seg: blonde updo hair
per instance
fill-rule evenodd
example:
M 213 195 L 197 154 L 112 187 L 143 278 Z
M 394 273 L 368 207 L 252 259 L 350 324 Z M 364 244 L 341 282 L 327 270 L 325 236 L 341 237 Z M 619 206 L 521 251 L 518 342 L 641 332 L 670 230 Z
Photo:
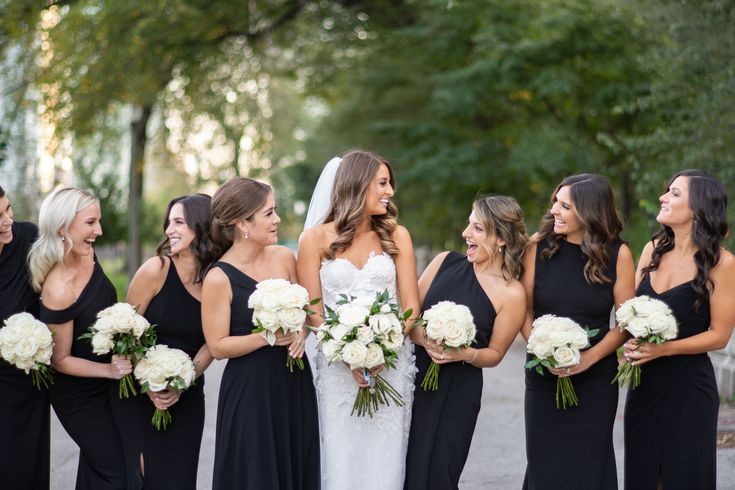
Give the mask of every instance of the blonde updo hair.
M 479 221 L 488 232 L 489 237 L 492 233 L 506 243 L 500 253 L 490 249 L 486 243 L 481 244 L 491 257 L 496 253 L 502 254 L 502 260 L 501 271 L 505 280 L 519 279 L 522 273 L 522 256 L 529 239 L 522 209 L 514 198 L 505 196 L 490 195 L 477 198 L 473 204 L 473 209 Z
M 212 218 L 212 239 L 219 249 L 218 257 L 231 247 L 235 239 L 235 224 L 242 219 L 251 220 L 256 211 L 264 205 L 268 195 L 272 192 L 272 188 L 267 184 L 247 177 L 234 177 L 219 187 L 212 198 L 211 204 Z
M 28 256 L 28 262 L 32 286 L 36 292 L 40 292 L 47 275 L 54 266 L 62 262 L 65 256 L 74 245 L 68 235 L 69 228 L 78 212 L 93 204 L 99 204 L 99 200 L 92 193 L 75 187 L 67 186 L 56 189 L 45 198 L 40 209 L 38 225 L 39 229 L 39 236 L 32 246 Z

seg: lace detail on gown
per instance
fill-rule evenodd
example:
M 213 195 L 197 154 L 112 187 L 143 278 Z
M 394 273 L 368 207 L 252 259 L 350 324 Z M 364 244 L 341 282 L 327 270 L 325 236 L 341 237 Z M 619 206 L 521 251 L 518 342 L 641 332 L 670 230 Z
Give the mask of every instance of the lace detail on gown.
M 317 391 L 321 438 L 321 453 L 322 489 L 327 490 L 361 489 L 372 490 L 378 488 L 388 490 L 403 488 L 406 452 L 411 418 L 411 410 L 416 369 L 412 343 L 406 339 L 394 369 L 387 369 L 381 374 L 402 396 L 405 403 L 403 407 L 381 405 L 374 418 L 350 416 L 357 390 L 357 386 L 349 369 L 342 363 L 328 364 L 320 350 L 317 354 L 315 383 Z M 396 269 L 392 258 L 385 253 L 378 255 L 372 252 L 367 262 L 361 270 L 344 258 L 323 261 L 320 273 L 324 305 L 334 308 L 340 294 L 374 297 L 376 293 L 387 289 L 393 301 L 396 301 Z

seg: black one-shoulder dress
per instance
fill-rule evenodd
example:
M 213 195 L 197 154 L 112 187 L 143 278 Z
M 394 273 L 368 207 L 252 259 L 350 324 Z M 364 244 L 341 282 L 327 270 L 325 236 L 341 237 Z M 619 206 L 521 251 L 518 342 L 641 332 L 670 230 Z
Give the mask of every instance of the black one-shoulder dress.
M 611 383 L 617 371 L 616 353 L 611 353 L 584 372 L 570 377 L 580 405 L 557 410 L 555 399 L 557 377 L 545 371 L 543 376 L 532 370 L 526 370 L 525 415 L 527 465 L 523 488 L 530 490 L 591 490 L 617 490 L 617 475 L 612 433 L 618 401 L 618 386 Z M 553 257 L 543 258 L 540 253 L 549 246 L 545 240 L 538 244 L 535 264 L 533 308 L 535 317 L 551 314 L 570 318 L 583 327 L 600 330 L 590 341 L 591 346 L 602 340 L 610 329 L 610 316 L 615 303 L 613 293 L 616 277 L 617 257 L 622 241 L 614 242 L 611 256 L 604 272 L 611 281 L 600 284 L 588 283 L 583 275 L 587 259 L 579 245 L 562 240 L 560 249 Z
M 221 380 L 217 417 L 213 489 L 296 490 L 318 489 L 320 480 L 318 416 L 314 384 L 308 359 L 304 357 L 304 371 L 295 368 L 291 374 L 285 365 L 287 348 L 266 346 L 243 356 L 229 359 Z M 215 263 L 228 277 L 232 290 L 230 335 L 247 335 L 253 331 L 252 317 L 254 311 L 248 307 L 248 298 L 255 289 L 257 282 L 227 262 Z
M 48 394 L 46 389 L 37 390 L 33 385 L 30 375 L 0 359 L 0 432 L 2 439 L 0 446 L 0 487 L 22 490 L 40 490 L 49 488 L 50 466 L 50 422 Z M 31 288 L 26 259 L 30 248 L 37 235 L 37 226 L 27 222 L 14 222 L 12 226 L 13 240 L 0 250 L 0 327 L 8 317 L 24 311 L 38 317 L 38 294 Z
M 642 365 L 641 384 L 634 390 L 628 390 L 625 411 L 625 490 L 641 490 L 656 489 L 659 479 L 666 490 L 716 489 L 716 438 L 719 403 L 719 397 L 713 367 L 708 354 L 703 354 L 661 357 Z M 636 295 L 646 295 L 664 302 L 670 307 L 678 323 L 679 330 L 677 339 L 684 339 L 708 330 L 710 325 L 710 306 L 708 302 L 695 309 L 696 295 L 690 281 L 659 293 L 654 290 L 647 275 L 638 287 Z
M 467 458 L 480 409 L 483 385 L 482 370 L 461 361 L 440 366 L 438 391 L 424 391 L 421 384 L 432 361 L 424 348 L 416 346 L 417 374 L 407 455 L 405 489 L 410 490 L 434 489 L 439 490 L 458 488 L 459 480 Z M 462 253 L 450 252 L 443 261 L 425 297 L 421 308 L 422 313 L 440 301 L 450 301 L 467 306 L 470 310 L 477 330 L 474 347 L 483 348 L 488 346 L 496 314 L 494 306 L 478 281 L 472 265 Z
M 119 382 L 102 378 L 88 378 L 72 376 L 56 372 L 50 392 L 51 403 L 62 425 L 80 449 L 76 486 L 78 490 L 126 489 L 125 463 L 120 434 L 112 413 L 110 396 L 113 391 L 110 386 Z M 101 356 L 93 353 L 90 339 L 77 340 L 96 320 L 97 312 L 116 303 L 116 292 L 99 263 L 95 263 L 93 274 L 77 300 L 65 310 L 51 310 L 40 304 L 40 319 L 48 324 L 62 324 L 73 321 L 73 337 L 70 355 L 96 362 L 110 362 L 111 354 Z

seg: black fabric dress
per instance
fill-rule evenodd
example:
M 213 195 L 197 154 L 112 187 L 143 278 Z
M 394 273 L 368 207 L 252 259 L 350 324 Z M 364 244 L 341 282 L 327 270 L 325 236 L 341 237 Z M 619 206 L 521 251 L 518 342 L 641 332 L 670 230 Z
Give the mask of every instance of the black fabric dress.
M 118 381 L 101 378 L 88 378 L 72 376 L 56 372 L 50 392 L 51 403 L 63 427 L 80 448 L 76 488 L 94 490 L 126 488 L 125 463 L 119 431 L 112 414 L 110 399 L 110 385 L 114 382 L 116 394 Z M 102 363 L 110 362 L 111 354 L 101 356 L 93 354 L 90 339 L 77 340 L 96 320 L 97 312 L 116 303 L 116 291 L 99 264 L 95 263 L 93 274 L 76 301 L 65 310 L 51 310 L 40 304 L 40 319 L 48 324 L 60 324 L 73 321 L 73 339 L 71 349 L 72 356 Z
M 198 463 L 205 416 L 204 375 L 197 379 L 195 384 L 181 394 L 178 402 L 168 409 L 173 419 L 166 430 L 158 431 L 150 422 L 156 408 L 145 393 L 123 400 L 113 399 L 113 410 L 119 426 L 123 427 L 122 436 L 127 460 L 129 489 L 131 479 L 135 480 L 133 486 L 137 486 L 139 457 L 143 453 L 145 476 L 143 480 L 145 490 L 159 490 L 163 489 L 180 490 L 196 488 Z M 181 280 L 172 261 L 166 258 L 170 266 L 164 283 L 160 291 L 153 297 L 144 314 L 145 318 L 156 327 L 157 343 L 183 350 L 193 359 L 205 341 L 202 329 L 201 314 L 201 303 L 188 292 Z
M 37 390 L 33 385 L 30 375 L 0 359 L 0 432 L 2 439 L 0 446 L 0 485 L 5 488 L 38 490 L 49 488 L 50 447 L 49 408 L 48 393 L 46 389 Z M 8 317 L 24 311 L 38 317 L 38 295 L 30 285 L 26 259 L 31 245 L 38 235 L 35 224 L 24 222 L 13 222 L 12 227 L 13 239 L 9 244 L 5 244 L 0 252 L 0 327 Z
M 692 355 L 681 355 L 658 358 L 643 365 L 641 383 L 635 390 L 628 390 L 625 411 L 625 489 L 630 490 L 655 490 L 660 478 L 664 489 L 693 489 L 704 490 L 716 488 L 716 438 L 719 403 L 719 397 L 713 367 L 707 353 Z M 667 303 L 677 320 L 679 328 L 677 339 L 684 339 L 708 330 L 710 325 L 710 306 L 708 302 L 700 306 L 698 311 L 693 308 L 697 297 L 690 281 L 659 293 L 654 290 L 647 274 L 637 289 L 636 295 L 646 295 Z
M 417 346 L 415 352 L 418 371 L 415 382 L 415 391 L 407 456 L 405 489 L 416 490 L 434 489 L 439 490 L 456 489 L 468 455 L 480 408 L 483 384 L 482 370 L 464 362 L 458 362 L 442 365 L 439 372 L 439 385 L 437 391 L 424 391 L 421 384 L 432 361 L 423 347 Z M 483 348 L 488 346 L 496 313 L 493 305 L 478 281 L 472 265 L 462 253 L 450 252 L 443 261 L 426 295 L 421 308 L 422 313 L 440 301 L 450 301 L 467 306 L 471 311 L 477 330 L 474 347 Z
M 320 480 L 318 411 L 311 370 L 308 359 L 304 357 L 304 371 L 295 368 L 292 374 L 285 365 L 287 348 L 266 346 L 243 356 L 229 359 L 221 380 L 217 417 L 213 489 L 229 490 L 234 489 L 277 490 L 318 489 Z M 257 282 L 228 263 L 220 262 L 214 264 L 228 276 L 232 290 L 230 335 L 248 335 L 253 329 L 252 320 L 253 310 L 247 306 L 249 296 L 255 289 Z
M 545 370 L 542 377 L 534 369 L 526 370 L 525 419 L 527 465 L 523 489 L 608 490 L 617 489 L 617 476 L 612 434 L 618 399 L 618 386 L 611 383 L 617 371 L 617 360 L 614 352 L 584 372 L 570 378 L 579 400 L 579 405 L 563 409 L 556 409 L 555 394 L 557 377 Z M 583 273 L 586 260 L 580 246 L 561 239 L 561 249 L 549 259 L 541 258 L 541 252 L 549 246 L 545 240 L 537 245 L 534 282 L 534 314 L 536 318 L 548 313 L 570 318 L 583 327 L 601 330 L 589 341 L 593 346 L 608 333 L 611 312 L 614 306 L 613 290 L 616 279 L 617 256 L 622 242 L 615 242 L 605 274 L 612 281 L 601 284 L 587 283 Z

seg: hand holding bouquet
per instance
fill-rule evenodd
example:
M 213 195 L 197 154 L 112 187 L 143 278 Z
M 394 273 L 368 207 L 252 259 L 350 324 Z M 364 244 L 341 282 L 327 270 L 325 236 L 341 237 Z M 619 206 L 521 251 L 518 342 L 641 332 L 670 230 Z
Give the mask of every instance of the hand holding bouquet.
M 272 347 L 276 341 L 276 334 L 279 330 L 284 334 L 291 332 L 299 332 L 303 329 L 307 314 L 313 313 L 306 308 L 310 305 L 317 303 L 319 298 L 310 302 L 307 290 L 298 284 L 293 284 L 283 279 L 270 279 L 259 282 L 256 286 L 256 290 L 249 296 L 248 307 L 254 309 L 253 322 L 256 327 L 252 333 L 261 333 Z M 286 365 L 291 373 L 295 363 L 299 369 L 304 370 L 303 360 L 299 358 L 294 359 L 289 353 L 286 360 Z
M 638 345 L 645 342 L 661 344 L 667 340 L 676 338 L 678 331 L 676 320 L 668 306 L 664 302 L 642 295 L 631 299 L 623 303 L 616 312 L 616 320 L 622 330 L 626 330 L 633 335 Z M 641 378 L 641 365 L 633 366 L 630 361 L 626 361 L 620 368 L 612 382 L 619 381 L 622 386 L 632 383 L 632 390 L 639 386 Z
M 36 388 L 40 390 L 42 385 L 47 389 L 53 382 L 50 365 L 53 346 L 53 340 L 51 332 L 46 325 L 35 318 L 29 313 L 17 313 L 6 319 L 3 327 L 0 331 L 0 356 L 9 363 L 31 375 L 32 382 Z
M 594 337 L 600 329 L 588 330 L 584 329 L 571 319 L 552 315 L 544 315 L 533 321 L 531 333 L 528 340 L 527 351 L 536 357 L 526 363 L 525 368 L 529 369 L 534 368 L 539 374 L 543 375 L 543 369 L 567 367 L 578 364 L 580 360 L 580 350 L 589 345 L 589 338 Z M 555 397 L 557 410 L 561 405 L 564 410 L 569 406 L 578 406 L 578 400 L 571 381 L 570 377 L 558 377 Z
M 447 348 L 459 349 L 468 347 L 475 340 L 476 330 L 471 312 L 466 306 L 456 304 L 450 301 L 440 301 L 424 312 L 423 319 L 427 338 Z M 422 389 L 434 391 L 438 390 L 439 365 L 432 362 L 421 384 Z
M 141 383 L 143 393 L 150 391 L 157 392 L 172 389 L 180 392 L 187 389 L 194 383 L 195 373 L 195 367 L 190 357 L 182 350 L 171 348 L 165 345 L 155 345 L 146 351 L 145 355 L 137 364 L 134 371 L 135 378 Z M 165 430 L 171 421 L 171 416 L 168 410 L 156 408 L 151 423 L 159 430 Z
M 354 298 L 343 295 L 335 311 L 327 306 L 325 321 L 317 330 L 317 339 L 328 363 L 343 361 L 353 369 L 362 369 L 368 386 L 359 388 L 351 414 L 357 412 L 357 416 L 372 415 L 381 405 L 390 405 L 391 400 L 400 407 L 404 403 L 400 394 L 379 374 L 373 376 L 370 371 L 382 365 L 393 368 L 404 339 L 403 324 L 411 314 L 410 310 L 401 315 L 396 304 L 391 303 L 388 291 L 383 291 L 373 300 L 366 298 Z
M 146 349 L 155 344 L 156 339 L 155 328 L 142 316 L 136 313 L 136 309 L 129 304 L 120 302 L 97 313 L 97 321 L 79 339 L 90 338 L 94 353 L 100 355 L 111 353 L 129 358 L 133 365 L 144 356 Z M 127 373 L 120 381 L 119 390 L 119 398 L 128 398 L 130 394 L 137 395 L 132 375 Z

